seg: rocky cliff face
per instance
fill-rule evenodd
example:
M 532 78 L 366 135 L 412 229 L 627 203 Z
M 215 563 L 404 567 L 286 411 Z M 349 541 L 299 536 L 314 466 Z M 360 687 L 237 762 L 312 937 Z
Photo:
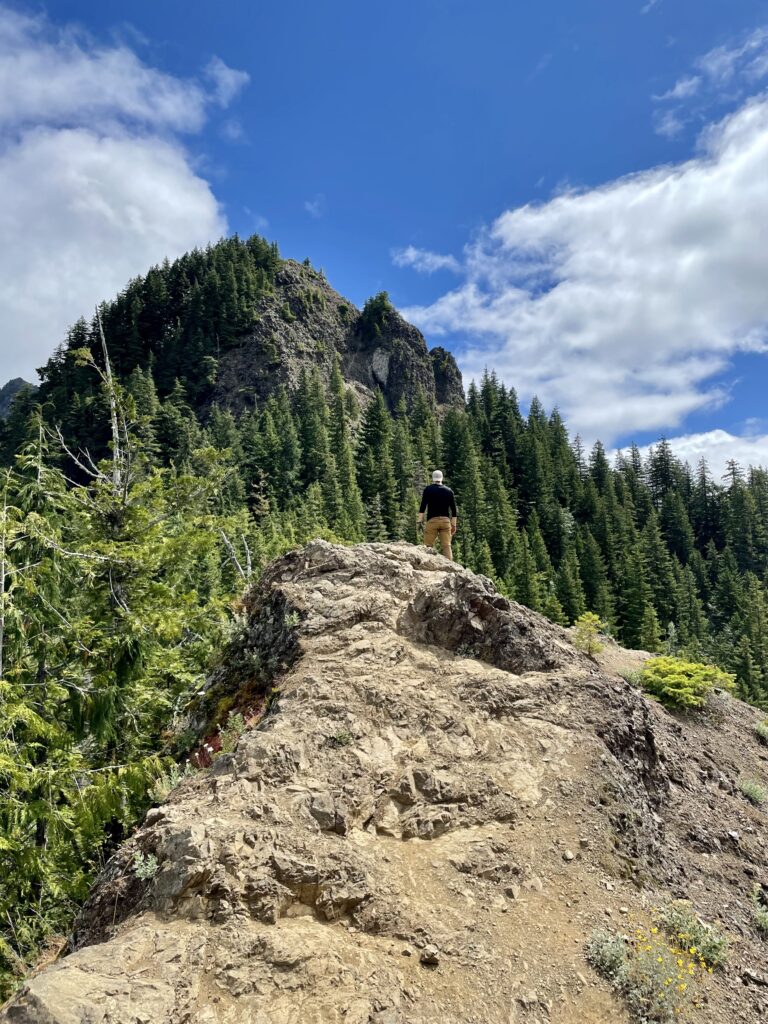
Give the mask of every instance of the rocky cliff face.
M 14 378 L 6 383 L 0 390 L 0 419 L 5 419 L 9 413 L 14 399 L 22 390 L 27 389 L 34 392 L 35 387 L 21 378 Z
M 409 406 L 420 387 L 432 404 L 462 407 L 464 400 L 461 375 L 452 355 L 441 348 L 429 352 L 422 334 L 392 309 L 376 331 L 366 329 L 359 310 L 331 288 L 320 273 L 304 265 L 286 260 L 277 274 L 274 293 L 261 299 L 255 328 L 238 347 L 221 357 L 213 401 L 237 411 L 264 399 L 282 385 L 295 388 L 303 369 L 317 368 L 327 382 L 338 357 L 343 375 L 364 396 L 380 387 L 392 409 L 403 398 Z
M 768 1009 L 765 947 L 752 924 L 750 895 L 756 882 L 767 882 L 766 818 L 737 791 L 737 776 L 765 772 L 766 754 L 752 734 L 756 711 L 720 694 L 704 719 L 675 719 L 612 671 L 631 656 L 612 648 L 602 666 L 573 649 L 566 632 L 498 595 L 489 582 L 421 548 L 391 544 L 344 548 L 316 542 L 277 561 L 248 600 L 249 626 L 215 686 L 254 685 L 248 667 L 271 660 L 276 696 L 263 720 L 208 769 L 186 778 L 109 863 L 79 920 L 69 955 L 34 978 L 0 1018 L 20 1024 L 454 1024 L 601 1024 L 627 1021 L 625 1010 L 584 960 L 584 944 L 595 926 L 647 920 L 651 908 L 679 896 L 734 937 L 730 963 L 708 979 L 703 1004 L 686 1019 L 724 1024 L 757 1022 Z

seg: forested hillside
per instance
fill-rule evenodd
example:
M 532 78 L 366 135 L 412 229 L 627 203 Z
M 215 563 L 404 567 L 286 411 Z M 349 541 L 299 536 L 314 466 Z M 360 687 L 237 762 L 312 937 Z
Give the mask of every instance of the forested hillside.
M 199 737 L 185 733 L 185 714 L 220 648 L 240 626 L 237 597 L 269 559 L 316 536 L 346 541 L 400 539 L 415 542 L 419 492 L 433 467 L 442 468 L 460 503 L 456 556 L 519 601 L 565 625 L 592 609 L 620 642 L 630 647 L 689 653 L 734 671 L 744 699 L 768 708 L 768 473 L 731 466 L 726 480 L 713 480 L 704 464 L 691 472 L 660 442 L 646 461 L 634 449 L 611 465 L 600 443 L 586 453 L 558 416 L 534 400 L 524 416 L 514 393 L 490 373 L 458 404 L 453 359 L 439 349 L 428 355 L 420 335 L 400 319 L 382 293 L 359 312 L 330 290 L 320 273 L 283 264 L 275 248 L 259 239 L 234 239 L 153 270 L 101 310 L 104 339 L 97 321 L 78 323 L 43 371 L 40 392 L 22 391 L 1 431 L 4 461 L 0 538 L 0 929 L 0 966 L 11 978 L 47 937 L 66 926 L 108 844 L 123 833 Z M 221 380 L 270 347 L 292 360 L 289 375 L 260 366 L 252 389 L 222 388 Z M 289 352 L 287 339 L 301 339 L 302 353 Z M 330 341 L 318 333 L 324 323 L 335 333 Z

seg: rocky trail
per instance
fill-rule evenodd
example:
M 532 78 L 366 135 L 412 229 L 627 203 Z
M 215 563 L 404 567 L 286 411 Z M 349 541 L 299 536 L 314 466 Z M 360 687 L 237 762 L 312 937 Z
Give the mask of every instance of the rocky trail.
M 111 860 L 78 921 L 69 954 L 31 979 L 0 1019 L 19 1024 L 599 1024 L 627 1022 L 626 1009 L 585 960 L 584 946 L 594 928 L 649 921 L 651 908 L 680 897 L 732 937 L 730 961 L 709 978 L 701 1005 L 685 1018 L 710 1024 L 753 1024 L 768 1014 L 768 944 L 753 928 L 751 894 L 756 883 L 768 884 L 767 816 L 739 792 L 738 778 L 768 776 L 768 750 L 752 735 L 758 712 L 721 693 L 702 718 L 672 716 L 615 673 L 640 656 L 611 647 L 598 664 L 573 648 L 567 631 L 498 595 L 489 582 L 424 549 L 396 543 L 340 547 L 318 541 L 277 561 L 248 598 L 248 628 L 212 686 L 211 699 L 247 686 L 269 664 L 276 693 L 263 720 L 208 769 L 186 777 Z M 137 860 L 158 862 L 153 877 L 137 876 Z

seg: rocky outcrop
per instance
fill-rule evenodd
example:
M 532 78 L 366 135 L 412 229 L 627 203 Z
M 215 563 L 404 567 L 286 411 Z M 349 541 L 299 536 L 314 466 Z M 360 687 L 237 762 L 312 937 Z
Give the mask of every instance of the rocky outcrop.
M 69 955 L 34 978 L 0 1018 L 18 1024 L 460 1024 L 600 1024 L 626 1021 L 625 1011 L 583 959 L 584 941 L 604 921 L 644 920 L 650 907 L 681 895 L 736 939 L 727 970 L 712 977 L 704 1006 L 691 1010 L 690 1021 L 756 1023 L 766 1011 L 764 948 L 750 918 L 750 892 L 768 873 L 765 815 L 743 799 L 735 784 L 740 772 L 764 773 L 767 755 L 752 735 L 755 711 L 721 694 L 705 719 L 675 719 L 618 676 L 572 648 L 567 632 L 497 594 L 491 583 L 422 548 L 401 544 L 342 547 L 316 542 L 275 562 L 248 600 L 249 624 L 214 686 L 253 685 L 245 666 L 271 657 L 272 700 L 265 717 L 207 770 L 191 774 L 147 820 L 104 870 L 77 924 Z
M 6 383 L 0 390 L 0 419 L 7 418 L 14 400 L 19 393 L 26 390 L 33 392 L 37 389 L 22 378 L 14 378 Z
M 464 397 L 461 376 L 453 356 L 442 348 L 430 353 L 422 334 L 392 308 L 376 330 L 367 330 L 359 310 L 330 287 L 323 274 L 305 265 L 286 260 L 277 273 L 274 292 L 262 298 L 257 309 L 255 326 L 238 347 L 221 356 L 213 401 L 236 412 L 262 401 L 280 387 L 296 388 L 303 371 L 317 369 L 328 382 L 337 358 L 344 377 L 363 399 L 380 387 L 393 410 L 402 399 L 410 406 L 420 388 L 432 405 L 463 407 Z

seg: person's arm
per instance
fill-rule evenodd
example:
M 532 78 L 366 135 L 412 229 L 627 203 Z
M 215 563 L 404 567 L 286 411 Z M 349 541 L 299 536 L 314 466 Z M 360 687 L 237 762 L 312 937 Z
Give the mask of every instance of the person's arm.
M 452 535 L 455 535 L 457 528 L 457 507 L 454 494 L 451 490 L 450 506 L 449 510 L 451 513 L 451 531 Z
M 425 487 L 423 493 L 419 513 L 418 512 L 417 525 L 419 526 L 423 526 L 424 519 L 424 515 L 427 509 L 427 492 Z

